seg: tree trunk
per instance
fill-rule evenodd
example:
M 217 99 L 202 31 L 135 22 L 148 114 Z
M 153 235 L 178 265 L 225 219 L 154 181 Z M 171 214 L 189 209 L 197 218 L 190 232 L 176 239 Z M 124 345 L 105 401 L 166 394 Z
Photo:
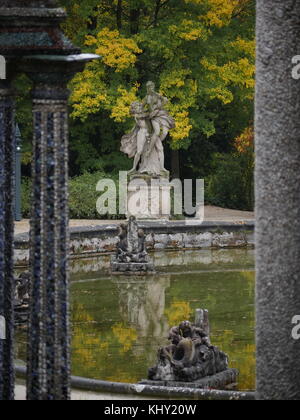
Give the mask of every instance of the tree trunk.
M 300 82 L 292 79 L 292 58 L 300 53 L 299 39 L 300 35 L 300 1 L 288 0 L 257 0 L 257 81 L 256 104 L 256 220 L 257 288 L 257 398 L 264 400 L 300 400 L 300 341 L 292 338 L 292 318 L 300 314 L 300 135 Z
M 122 19 L 123 7 L 122 0 L 118 0 L 117 9 L 117 24 L 118 30 L 121 30 L 122 28 Z
M 87 26 L 88 30 L 92 32 L 96 30 L 98 25 L 98 17 L 95 15 L 91 15 L 90 17 L 89 15 L 89 20 L 87 24 Z M 96 6 L 94 9 L 93 7 L 93 12 L 97 13 L 98 9 Z
M 156 5 L 154 15 L 154 26 L 157 26 L 158 21 L 158 17 L 161 6 L 161 0 L 156 0 Z
M 140 13 L 140 9 L 132 9 L 130 12 L 130 30 L 132 35 L 134 35 L 138 33 L 139 31 L 139 23 Z
M 171 150 L 171 165 L 172 179 L 180 179 L 180 161 L 179 150 Z

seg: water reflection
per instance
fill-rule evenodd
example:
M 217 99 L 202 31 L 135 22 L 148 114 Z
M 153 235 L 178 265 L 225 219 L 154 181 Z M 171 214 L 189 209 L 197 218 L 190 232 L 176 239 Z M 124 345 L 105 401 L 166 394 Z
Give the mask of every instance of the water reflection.
M 147 367 L 155 363 L 158 347 L 167 340 L 169 325 L 165 312 L 166 291 L 170 286 L 170 275 L 159 275 L 161 276 L 132 277 L 116 276 L 111 278 L 103 279 L 98 282 L 73 284 L 73 325 L 74 329 L 73 348 L 73 372 L 76 368 L 76 375 L 81 375 L 116 381 L 135 382 L 147 376 Z M 85 297 L 91 297 L 85 303 Z M 102 313 L 107 314 L 101 317 Z M 98 310 L 96 308 L 99 301 Z
M 150 337 L 160 339 L 168 334 L 168 322 L 164 315 L 165 309 L 165 299 L 166 289 L 170 287 L 170 275 L 158 275 L 160 276 L 132 277 L 124 277 L 120 276 L 113 279 L 112 283 L 116 285 L 119 295 L 119 310 L 124 322 L 137 328 L 139 338 L 145 338 Z
M 143 277 L 135 277 L 111 276 L 100 271 L 101 263 L 97 259 L 91 260 L 91 272 L 86 261 L 77 261 L 72 277 L 72 320 L 73 332 L 72 355 L 72 375 L 123 382 L 136 382 L 147 376 L 147 368 L 155 364 L 158 347 L 166 344 L 169 328 L 185 319 L 193 319 L 196 308 L 203 307 L 209 309 L 213 343 L 229 354 L 232 367 L 236 367 L 241 371 L 239 390 L 254 389 L 255 384 L 254 307 L 254 265 L 253 252 L 245 250 L 195 251 L 184 253 L 157 254 L 155 258 L 161 262 L 159 275 Z M 20 334 L 17 357 L 25 360 L 24 347 L 24 338 Z

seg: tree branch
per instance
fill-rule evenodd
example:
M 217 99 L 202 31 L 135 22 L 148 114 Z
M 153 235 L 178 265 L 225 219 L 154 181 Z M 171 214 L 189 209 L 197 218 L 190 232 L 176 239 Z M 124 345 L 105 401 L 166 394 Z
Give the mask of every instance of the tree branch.
M 169 0 L 165 0 L 163 3 L 162 0 L 156 0 L 156 4 L 155 8 L 153 21 L 146 26 L 146 29 L 148 29 L 153 26 L 157 26 L 159 19 L 159 14 L 162 9 L 171 1 Z
M 122 18 L 123 10 L 123 6 L 122 1 L 124 0 L 118 0 L 116 13 L 117 17 L 117 26 L 120 31 L 122 28 Z
M 161 0 L 156 0 L 156 5 L 154 14 L 154 18 L 153 22 L 154 26 L 157 26 L 158 18 L 159 13 L 161 8 Z
M 238 17 L 242 14 L 249 8 L 253 5 L 253 0 L 241 0 L 240 3 L 242 3 L 238 6 L 237 7 L 235 12 L 232 16 L 232 19 L 234 19 Z

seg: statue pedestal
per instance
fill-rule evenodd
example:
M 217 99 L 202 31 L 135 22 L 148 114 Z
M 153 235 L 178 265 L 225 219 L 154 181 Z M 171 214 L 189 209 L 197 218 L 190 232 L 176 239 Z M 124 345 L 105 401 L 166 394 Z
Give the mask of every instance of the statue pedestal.
M 178 388 L 184 388 L 207 389 L 224 390 L 233 389 L 237 387 L 239 375 L 239 370 L 235 369 L 228 368 L 222 372 L 217 373 L 214 375 L 210 376 L 191 382 L 169 381 L 142 380 L 139 384 L 143 385 L 163 387 Z
M 112 274 L 117 275 L 142 275 L 151 274 L 155 273 L 155 269 L 154 264 L 150 261 L 149 257 L 145 262 L 121 262 L 115 257 L 117 256 L 112 256 L 111 261 L 111 266 Z
M 169 180 L 169 172 L 162 172 L 161 175 L 151 175 L 138 173 L 130 174 L 128 181 L 127 217 L 134 216 L 138 220 L 169 220 L 171 213 L 171 191 Z

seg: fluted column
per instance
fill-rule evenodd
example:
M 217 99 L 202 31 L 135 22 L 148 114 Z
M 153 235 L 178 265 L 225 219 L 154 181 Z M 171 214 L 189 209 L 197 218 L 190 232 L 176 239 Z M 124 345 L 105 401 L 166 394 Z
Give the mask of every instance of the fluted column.
M 14 351 L 13 340 L 14 342 L 14 321 L 13 310 L 14 288 L 13 265 L 13 247 L 14 225 L 14 180 L 15 166 L 14 162 L 15 154 L 15 121 L 14 123 L 15 110 L 13 94 L 9 81 L 0 81 L 0 315 L 5 321 L 6 337 L 5 341 L 0 339 L 0 400 L 12 400 L 14 397 L 14 369 L 13 365 Z
M 41 85 L 37 82 L 33 91 L 34 137 L 32 170 L 33 184 L 33 209 L 31 223 L 31 258 L 32 280 L 31 309 L 29 337 L 27 393 L 30 400 L 60 400 L 69 399 L 70 395 L 69 384 L 70 368 L 69 343 L 70 338 L 69 329 L 68 262 L 69 241 L 68 234 L 68 120 L 67 101 L 69 92 L 64 81 L 58 81 L 62 85 L 56 86 L 52 84 Z

